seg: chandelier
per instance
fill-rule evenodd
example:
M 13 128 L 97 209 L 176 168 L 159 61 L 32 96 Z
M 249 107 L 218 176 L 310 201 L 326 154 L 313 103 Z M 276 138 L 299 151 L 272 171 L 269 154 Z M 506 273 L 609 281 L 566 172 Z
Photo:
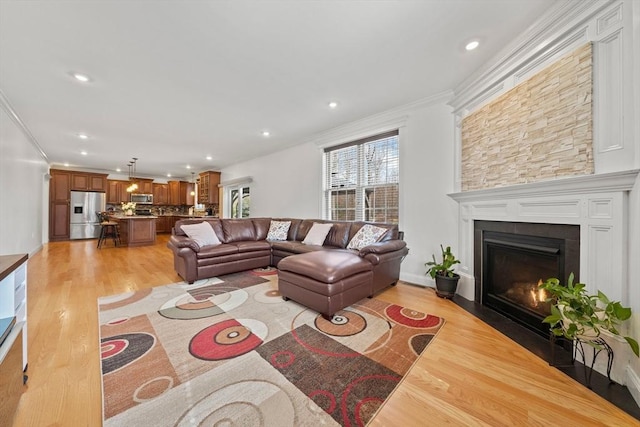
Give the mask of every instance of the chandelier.
M 136 163 L 138 159 L 134 157 L 128 164 L 129 172 L 129 179 L 130 185 L 127 187 L 126 191 L 130 193 L 133 192 L 138 189 L 138 187 L 137 183 L 133 181 L 135 179 L 136 169 Z

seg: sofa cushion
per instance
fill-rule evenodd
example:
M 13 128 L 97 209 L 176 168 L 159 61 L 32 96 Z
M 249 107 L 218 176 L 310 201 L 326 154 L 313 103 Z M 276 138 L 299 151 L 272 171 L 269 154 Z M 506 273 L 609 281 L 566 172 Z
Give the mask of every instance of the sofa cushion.
M 350 241 L 346 248 L 350 249 L 354 249 L 359 250 L 364 247 L 376 242 L 380 238 L 388 231 L 386 228 L 379 227 L 369 224 L 365 224 L 354 236 Z
M 200 250 L 196 255 L 198 259 L 218 257 L 225 255 L 234 254 L 239 252 L 238 247 L 234 244 L 221 244 L 216 246 L 209 246 Z
M 272 248 L 268 241 L 261 240 L 263 241 L 250 241 L 234 242 L 233 244 L 238 247 L 240 253 L 256 251 L 262 251 L 266 250 L 268 251 Z
M 331 246 L 345 249 L 349 241 L 349 236 L 351 225 L 351 223 L 347 222 L 333 222 L 333 226 L 329 232 L 327 237 L 324 243 L 325 246 Z
M 306 245 L 323 245 L 326 237 L 333 226 L 333 224 L 329 223 L 322 224 L 320 223 L 314 223 L 304 239 L 302 243 Z
M 242 219 L 222 219 L 222 227 L 224 234 L 224 241 L 227 243 L 242 241 L 253 241 L 257 240 L 254 226 L 252 220 Z
M 201 247 L 215 245 L 220 245 L 221 243 L 210 224 L 204 221 L 199 223 L 193 224 L 183 224 L 180 226 L 182 230 L 186 235 L 197 243 Z
M 256 234 L 256 240 L 266 240 L 270 226 L 271 220 L 270 218 L 252 218 L 251 221 L 253 222 Z
M 367 272 L 373 269 L 372 264 L 359 257 L 356 253 L 342 249 L 338 250 L 323 252 L 311 252 L 299 255 L 291 256 L 284 259 L 278 264 L 278 271 L 286 271 L 311 278 L 323 283 L 333 283 L 360 273 Z
M 267 240 L 274 241 L 282 241 L 287 240 L 289 229 L 291 225 L 291 221 L 280 221 L 272 220 L 270 223 L 269 231 L 267 235 Z

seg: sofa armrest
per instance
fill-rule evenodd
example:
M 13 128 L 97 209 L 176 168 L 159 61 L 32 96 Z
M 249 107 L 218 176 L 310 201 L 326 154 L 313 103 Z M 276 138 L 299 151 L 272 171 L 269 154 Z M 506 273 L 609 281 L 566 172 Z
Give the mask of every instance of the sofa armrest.
M 176 248 L 177 251 L 181 248 L 189 248 L 196 252 L 200 252 L 200 247 L 197 242 L 190 238 L 185 236 L 171 235 L 167 246 Z
M 390 241 L 377 242 L 364 247 L 360 249 L 359 254 L 361 257 L 365 257 L 368 254 L 383 254 L 391 252 L 399 251 L 406 247 L 406 242 L 402 240 L 388 240 Z
M 359 255 L 370 262 L 374 265 L 377 265 L 389 262 L 396 262 L 400 263 L 408 253 L 410 251 L 406 246 L 406 242 L 399 240 L 392 240 L 394 241 L 378 242 L 363 248 L 360 250 Z

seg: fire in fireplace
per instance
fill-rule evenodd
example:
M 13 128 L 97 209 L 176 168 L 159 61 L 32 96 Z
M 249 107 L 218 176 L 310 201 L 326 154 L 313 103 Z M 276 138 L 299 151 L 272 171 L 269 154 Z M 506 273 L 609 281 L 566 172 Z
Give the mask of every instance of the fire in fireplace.
M 540 283 L 550 277 L 557 277 L 562 283 L 572 271 L 577 276 L 579 272 L 579 226 L 570 225 L 519 223 L 507 222 L 475 221 L 476 239 L 475 245 L 476 297 L 477 301 L 507 316 L 544 336 L 548 336 L 548 325 L 541 322 L 550 312 L 550 304 L 545 301 L 547 297 L 546 292 L 537 288 Z

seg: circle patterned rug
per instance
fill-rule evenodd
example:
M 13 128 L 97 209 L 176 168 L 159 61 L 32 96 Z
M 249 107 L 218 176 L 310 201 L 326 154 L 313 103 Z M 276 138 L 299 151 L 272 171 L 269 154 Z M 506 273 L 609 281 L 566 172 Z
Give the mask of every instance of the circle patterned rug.
M 253 426 L 344 425 L 366 425 L 444 324 L 444 319 L 374 299 L 365 299 L 336 314 L 330 321 L 301 305 L 281 298 L 277 286 L 277 269 L 259 269 L 201 281 L 191 285 L 177 283 L 99 299 L 104 426 L 138 425 L 249 425 Z

